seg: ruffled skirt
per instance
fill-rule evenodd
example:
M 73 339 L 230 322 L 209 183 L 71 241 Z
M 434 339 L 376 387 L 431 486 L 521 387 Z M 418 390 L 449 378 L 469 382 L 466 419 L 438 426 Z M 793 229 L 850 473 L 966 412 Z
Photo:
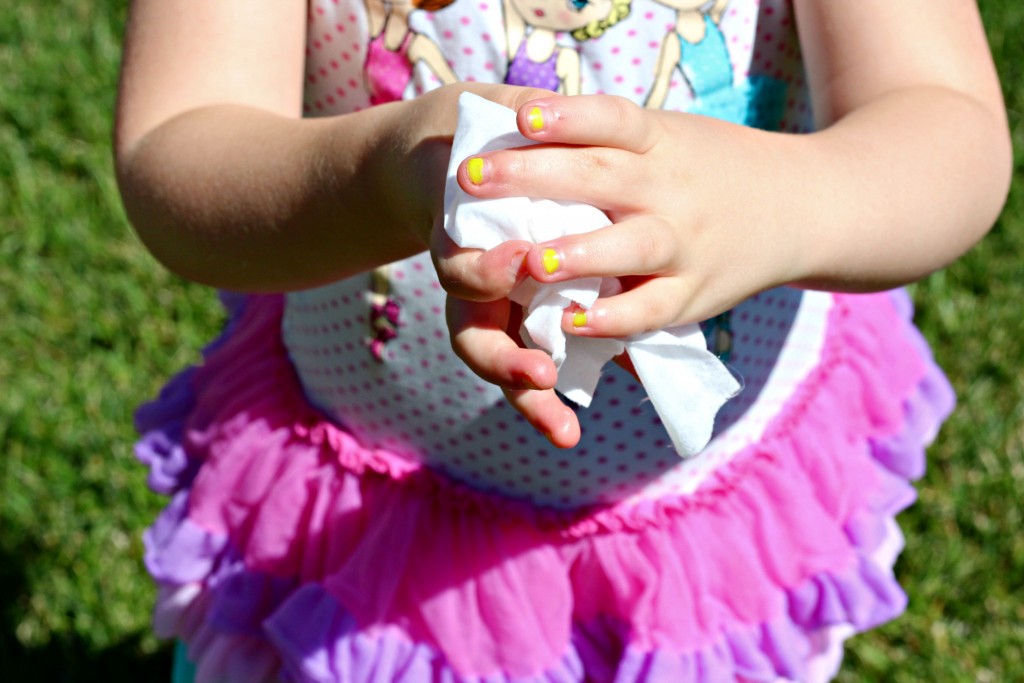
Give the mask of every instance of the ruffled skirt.
M 820 362 L 782 407 L 758 444 L 737 454 L 692 494 L 569 512 L 536 509 L 511 500 L 479 493 L 386 451 L 365 448 L 307 403 L 281 341 L 282 296 L 230 299 L 231 321 L 200 366 L 183 372 L 137 414 L 138 456 L 150 469 L 149 485 L 171 500 L 145 537 L 147 566 L 160 587 L 154 622 L 158 635 L 183 640 L 199 683 L 373 681 L 498 683 L 804 681 L 829 679 L 838 665 L 843 637 L 896 617 L 906 604 L 891 568 L 903 542 L 893 519 L 916 495 L 907 481 L 923 474 L 924 449 L 953 405 L 953 394 L 912 324 L 905 294 L 836 297 Z

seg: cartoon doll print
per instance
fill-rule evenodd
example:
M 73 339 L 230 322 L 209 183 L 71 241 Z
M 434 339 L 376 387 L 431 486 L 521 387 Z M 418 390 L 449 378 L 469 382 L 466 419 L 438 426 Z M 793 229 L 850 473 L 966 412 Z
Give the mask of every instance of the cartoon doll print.
M 631 0 L 504 0 L 505 23 L 509 64 L 505 79 L 505 84 L 543 88 L 567 95 L 578 95 L 581 87 L 579 54 L 575 49 L 558 45 L 557 36 L 559 32 L 570 32 L 579 43 L 600 36 L 609 28 L 629 15 Z
M 364 83 L 373 105 L 402 100 L 417 63 L 423 62 L 444 85 L 456 82 L 457 78 L 437 44 L 428 37 L 417 32 L 409 24 L 409 15 L 414 10 L 438 11 L 451 4 L 455 0 L 366 0 L 370 36 L 364 69 Z M 383 266 L 370 272 L 370 280 L 367 347 L 378 363 L 386 359 L 386 344 L 398 336 L 400 305 L 390 294 L 390 268 Z
M 780 81 L 764 76 L 752 75 L 735 82 L 732 62 L 720 24 L 730 0 L 655 0 L 677 12 L 674 27 L 663 39 L 653 85 L 645 103 L 647 108 L 658 109 L 664 107 L 674 73 L 679 70 L 693 96 L 693 103 L 686 111 L 763 129 L 776 130 L 783 115 L 786 86 Z
M 457 78 L 436 43 L 428 37 L 413 30 L 409 24 L 409 15 L 414 10 L 438 11 L 451 4 L 455 0 L 366 0 L 371 39 L 369 43 L 364 70 L 364 80 L 372 105 L 401 100 L 411 79 L 415 65 L 420 62 L 424 62 L 443 84 L 455 83 Z
M 672 76 L 676 69 L 682 72 L 697 101 L 718 90 L 731 87 L 733 82 L 733 71 L 724 36 L 718 26 L 729 0 L 656 0 L 661 4 L 676 10 L 675 28 L 665 36 L 662 43 L 653 86 L 646 103 L 647 108 L 660 109 L 664 104 Z

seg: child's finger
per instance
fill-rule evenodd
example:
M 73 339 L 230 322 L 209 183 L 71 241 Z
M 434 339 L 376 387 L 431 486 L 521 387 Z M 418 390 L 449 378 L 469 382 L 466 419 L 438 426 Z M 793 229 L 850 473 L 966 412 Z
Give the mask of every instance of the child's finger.
M 575 413 L 559 399 L 553 390 L 539 391 L 528 391 L 506 390 L 505 395 L 510 404 L 527 419 L 532 426 L 547 437 L 552 444 L 560 448 L 572 448 L 579 442 L 581 432 L 579 422 Z
M 671 270 L 677 259 L 673 245 L 679 242 L 668 223 L 654 216 L 640 215 L 589 233 L 568 236 L 533 246 L 524 260 L 528 274 L 538 282 L 554 282 L 591 276 L 610 277 L 663 274 Z
M 508 334 L 510 302 L 505 299 L 484 303 L 471 302 L 448 297 L 447 318 L 453 351 L 473 372 L 485 380 L 507 389 L 517 390 L 528 389 L 551 389 L 557 381 L 557 372 L 550 357 L 541 350 L 521 348 Z
M 625 211 L 638 209 L 649 204 L 649 169 L 641 165 L 641 157 L 620 149 L 601 147 L 574 147 L 559 145 L 539 145 L 494 151 L 474 156 L 462 161 L 456 175 L 461 188 L 470 195 L 481 198 L 516 197 L 526 196 L 585 203 L 607 211 Z M 624 192 L 627 181 L 630 192 Z
M 654 145 L 655 116 L 625 98 L 607 95 L 581 95 L 573 97 L 547 97 L 529 102 L 517 110 L 517 122 L 520 132 L 528 138 L 543 142 L 616 148 L 636 153 L 644 153 Z
M 614 297 L 599 299 L 588 309 L 574 307 L 564 312 L 562 326 L 566 332 L 580 336 L 605 337 L 625 337 L 694 321 L 683 319 L 688 297 L 683 293 L 678 278 L 653 278 Z
M 541 350 L 521 348 L 507 333 L 510 303 L 506 300 L 483 303 L 462 301 L 448 297 L 448 321 L 454 351 L 470 369 L 484 379 L 502 387 L 508 401 L 535 428 L 542 433 L 557 447 L 566 448 L 576 445 L 581 434 L 578 420 L 572 410 L 563 404 L 552 389 L 557 379 L 557 372 L 549 356 Z
M 441 228 L 437 226 L 432 233 L 431 255 L 441 284 L 447 292 L 458 298 L 477 301 L 492 301 L 506 296 L 525 275 L 524 259 L 532 244 L 520 241 L 511 241 L 503 243 L 487 251 L 459 248 Z

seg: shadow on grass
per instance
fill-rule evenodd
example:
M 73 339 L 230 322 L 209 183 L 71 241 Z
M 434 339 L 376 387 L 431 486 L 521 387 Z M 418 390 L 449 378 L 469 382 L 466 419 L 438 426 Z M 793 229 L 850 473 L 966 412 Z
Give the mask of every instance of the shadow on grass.
M 154 653 L 145 652 L 142 646 L 143 632 L 138 632 L 109 647 L 99 648 L 74 632 L 54 634 L 48 644 L 37 646 L 24 646 L 15 635 L 19 613 L 30 592 L 25 568 L 33 561 L 34 554 L 29 543 L 13 544 L 0 540 L 0 679 L 7 681 L 45 681 L 55 683 L 115 683 L 142 682 L 163 683 L 170 680 L 172 651 L 169 645 Z

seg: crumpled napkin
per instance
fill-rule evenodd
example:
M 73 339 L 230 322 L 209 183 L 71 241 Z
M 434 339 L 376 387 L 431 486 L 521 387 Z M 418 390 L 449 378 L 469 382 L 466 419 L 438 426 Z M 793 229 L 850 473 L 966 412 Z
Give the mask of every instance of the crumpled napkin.
M 556 389 L 576 404 L 589 407 L 604 364 L 626 350 L 680 457 L 696 455 L 710 440 L 716 413 L 726 400 L 738 393 L 739 384 L 718 358 L 707 350 L 704 336 L 696 323 L 618 339 L 588 338 L 565 334 L 561 327 L 562 310 L 574 303 L 589 309 L 599 296 L 603 278 L 584 278 L 546 285 L 528 278 L 510 294 L 511 300 L 525 307 L 522 337 L 527 345 L 549 352 L 559 372 Z M 586 233 L 611 224 L 603 211 L 585 204 L 524 197 L 477 199 L 463 192 L 455 178 L 461 160 L 480 153 L 535 144 L 518 133 L 514 111 L 470 93 L 460 95 L 458 124 L 454 139 L 445 192 L 445 231 L 459 247 L 487 250 L 512 239 L 541 243 L 565 235 Z

